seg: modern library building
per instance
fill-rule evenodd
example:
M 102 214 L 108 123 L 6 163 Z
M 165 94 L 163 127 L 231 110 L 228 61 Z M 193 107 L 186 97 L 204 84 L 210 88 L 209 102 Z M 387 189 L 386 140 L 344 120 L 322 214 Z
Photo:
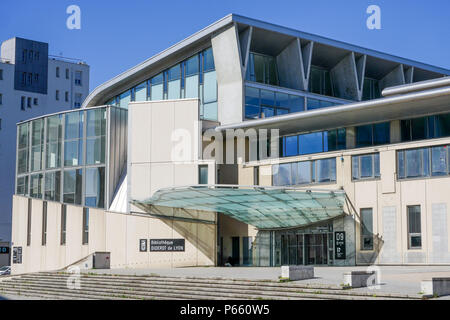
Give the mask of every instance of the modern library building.
M 450 264 L 450 70 L 429 65 L 233 14 L 227 16 L 96 88 L 88 96 L 80 109 L 43 116 L 17 123 L 16 193 L 13 198 L 12 247 L 12 273 L 57 270 L 71 265 L 97 252 L 109 252 L 111 268 L 133 268 L 231 265 L 236 266 L 418 264 Z

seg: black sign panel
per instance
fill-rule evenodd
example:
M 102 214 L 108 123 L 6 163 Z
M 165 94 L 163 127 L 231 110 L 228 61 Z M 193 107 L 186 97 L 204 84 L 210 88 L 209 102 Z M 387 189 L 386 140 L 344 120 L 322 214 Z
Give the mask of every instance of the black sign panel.
M 142 252 L 147 252 L 147 239 L 140 239 L 139 244 L 139 251 Z
M 0 247 L 0 254 L 8 254 L 10 252 L 10 248 L 8 247 Z
M 13 247 L 13 263 L 16 264 L 21 264 L 22 262 L 22 247 Z
M 150 239 L 150 251 L 155 252 L 178 252 L 185 251 L 185 239 Z
M 346 258 L 345 238 L 345 232 L 343 231 L 338 231 L 336 232 L 335 233 L 335 259 L 340 260 L 345 260 Z

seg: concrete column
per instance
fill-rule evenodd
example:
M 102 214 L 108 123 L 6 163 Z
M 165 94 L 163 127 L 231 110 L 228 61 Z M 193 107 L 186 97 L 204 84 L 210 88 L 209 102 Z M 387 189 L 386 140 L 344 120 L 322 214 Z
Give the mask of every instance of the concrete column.
M 407 67 L 408 66 L 403 66 L 404 71 L 404 75 L 405 83 L 408 84 L 412 83 L 413 82 L 414 68 L 413 66 Z
M 362 55 L 357 60 L 355 57 L 355 53 L 351 52 L 345 57 L 334 67 L 330 71 L 333 83 L 338 97 L 351 100 L 361 101 L 362 97 L 362 90 L 365 72 L 366 56 Z
M 384 88 L 394 86 L 401 85 L 405 84 L 405 76 L 402 63 L 400 64 L 396 67 L 390 72 L 380 80 L 379 84 L 380 90 L 383 90 Z
M 243 121 L 243 96 L 243 85 L 242 66 L 240 52 L 239 36 L 235 24 L 225 31 L 213 36 L 211 40 L 214 57 L 214 61 L 217 75 L 218 91 L 218 120 L 222 125 L 240 122 Z
M 241 57 L 241 61 L 243 69 L 242 72 L 244 78 L 246 73 L 247 68 L 250 49 L 251 40 L 253 28 L 251 25 L 239 34 L 240 49 Z

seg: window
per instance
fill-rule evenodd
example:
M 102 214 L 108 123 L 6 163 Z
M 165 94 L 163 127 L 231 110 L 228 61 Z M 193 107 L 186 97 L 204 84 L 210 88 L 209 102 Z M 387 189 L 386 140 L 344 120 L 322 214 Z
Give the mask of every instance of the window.
M 148 85 L 147 82 L 143 82 L 135 87 L 134 92 L 134 101 L 146 101 L 147 99 L 147 89 Z
M 281 142 L 281 156 L 285 157 L 308 154 L 341 150 L 346 148 L 346 131 L 344 127 L 340 129 L 337 129 L 325 131 L 282 137 Z
M 28 194 L 28 176 L 24 176 L 22 177 L 18 177 L 17 179 L 16 190 L 16 194 L 21 195 L 27 196 Z
M 35 51 L 34 58 L 36 61 L 39 60 L 40 56 L 39 52 L 37 51 Z
M 63 196 L 63 202 L 68 203 L 81 205 L 82 191 L 82 169 L 76 169 L 74 170 L 64 170 Z
M 32 84 L 33 75 L 32 73 L 28 73 L 27 81 L 27 85 L 31 86 Z
M 372 208 L 364 208 L 366 209 L 361 209 L 361 250 L 373 250 L 373 212 Z
M 59 78 L 60 76 L 60 68 L 58 67 L 56 67 L 56 77 Z
M 41 173 L 37 174 L 31 175 L 30 180 L 30 197 L 34 198 L 38 198 L 41 199 L 42 197 L 42 193 L 43 175 L 44 174 Z
M 61 226 L 60 243 L 61 245 L 65 245 L 66 243 L 66 237 L 67 219 L 67 206 L 64 204 L 62 204 L 61 207 Z
M 0 69 L 0 80 L 3 80 L 3 69 Z
M 307 98 L 307 110 L 311 110 L 329 107 L 339 105 L 338 103 L 328 101 L 324 100 L 315 99 L 311 98 Z
M 38 104 L 38 98 L 34 98 L 33 101 L 33 103 L 36 107 Z
M 208 184 L 208 165 L 199 165 L 198 168 L 199 172 L 198 181 L 199 179 L 199 184 Z
M 2 97 L 3 97 L 1 93 L 0 96 L 0 104 L 1 106 L 3 102 Z
M 29 50 L 29 57 L 30 63 L 33 59 L 34 54 L 33 50 Z
M 429 148 L 421 148 L 415 149 L 401 150 L 397 152 L 397 169 L 398 179 L 409 178 L 426 177 L 430 175 L 430 157 Z
M 253 185 L 257 186 L 258 184 L 259 186 L 259 167 L 255 166 L 254 168 L 253 166 Z
M 44 191 L 44 197 L 46 200 L 55 201 L 60 201 L 60 182 L 61 172 L 59 171 L 53 171 L 51 172 L 46 172 L 45 174 Z
M 390 143 L 390 125 L 389 121 L 384 123 L 372 124 L 360 126 L 356 126 L 356 147 L 365 147 Z
M 22 174 L 28 172 L 29 158 L 29 123 L 26 123 L 18 125 L 18 137 L 17 150 L 18 148 L 17 157 L 17 174 Z M 26 184 L 28 187 L 28 182 Z
M 47 238 L 47 201 L 43 201 L 43 205 L 42 220 L 42 246 L 45 246 L 47 241 L 46 242 Z
M 69 100 L 69 92 L 67 91 L 65 91 L 65 102 L 68 102 Z
M 408 245 L 409 249 L 419 249 L 422 247 L 421 234 L 421 214 L 420 205 L 416 205 L 412 206 L 407 206 L 408 232 Z
M 27 49 L 24 49 L 22 52 L 22 62 L 26 63 L 27 55 Z
M 333 96 L 332 83 L 330 73 L 329 71 L 323 68 L 317 66 L 311 65 L 310 75 L 309 80 L 309 91 L 313 93 L 330 96 Z
M 82 95 L 80 93 L 76 93 L 74 99 L 74 107 L 76 108 L 80 108 L 82 103 Z
M 55 94 L 55 98 L 58 102 L 59 100 L 59 90 L 56 90 Z
M 80 71 L 75 71 L 75 85 L 81 86 L 82 84 L 82 72 Z
M 21 110 L 25 110 L 26 97 L 22 96 L 21 99 Z
M 69 79 L 69 70 L 67 67 L 65 70 L 65 75 L 66 79 Z
M 352 176 L 353 180 L 372 179 L 380 177 L 380 170 L 379 153 L 372 154 L 368 154 L 362 155 L 352 156 Z
M 278 85 L 278 78 L 275 58 L 270 56 L 251 52 L 249 56 L 248 68 L 247 69 L 246 80 L 262 83 L 274 85 Z
M 32 199 L 29 198 L 28 200 L 27 221 L 27 246 L 30 246 L 31 242 L 31 222 L 32 216 Z
M 31 140 L 31 171 L 38 171 L 42 170 L 43 160 L 44 138 L 44 119 L 38 119 L 31 122 L 32 129 L 31 134 L 32 135 Z
M 272 166 L 273 178 L 272 176 L 274 186 L 281 186 L 298 185 L 319 183 L 336 182 L 336 162 L 335 158 L 326 158 L 328 159 L 323 159 L 311 161 L 307 161 L 288 163 Z
M 46 148 L 47 158 L 46 165 L 47 169 L 61 167 L 61 158 L 62 126 L 62 114 L 59 115 L 51 116 L 46 119 L 47 123 L 47 131 L 46 144 L 47 142 Z
M 103 108 L 99 109 L 87 110 L 86 147 L 86 165 L 99 164 L 105 164 L 106 138 L 106 110 Z
M 449 171 L 448 166 L 448 156 L 449 154 L 448 150 L 450 150 L 447 146 L 439 146 L 437 147 L 432 147 L 431 150 L 431 156 L 432 160 L 431 165 L 431 175 L 434 176 L 438 176 L 447 175 Z
M 376 99 L 381 97 L 381 92 L 379 86 L 379 81 L 375 79 L 368 78 L 364 78 L 363 89 L 362 100 L 367 100 Z
M 169 69 L 167 72 L 168 78 L 167 91 L 168 89 L 168 99 L 179 99 L 181 96 L 181 66 L 182 65 L 178 64 Z
M 89 243 L 89 208 L 83 208 L 83 213 L 82 238 L 82 244 L 85 245 Z
M 29 97 L 27 99 L 27 107 L 30 108 L 32 107 L 32 99 L 33 98 Z
M 97 168 L 87 168 L 85 171 L 85 205 L 89 207 L 93 207 L 102 208 L 104 207 L 105 191 L 105 167 L 99 167 Z
M 64 166 L 78 166 L 83 164 L 83 128 L 84 116 L 83 112 L 73 112 L 65 114 L 65 122 L 64 145 Z
M 36 85 L 39 81 L 39 74 L 35 73 L 37 74 L 34 74 L 34 78 Z

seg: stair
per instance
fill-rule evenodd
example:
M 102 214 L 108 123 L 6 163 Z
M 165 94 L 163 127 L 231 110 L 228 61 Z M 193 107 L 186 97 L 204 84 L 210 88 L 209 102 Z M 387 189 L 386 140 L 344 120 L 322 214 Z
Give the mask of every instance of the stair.
M 44 273 L 32 273 L 9 277 L 0 281 L 0 295 L 6 294 L 46 299 L 144 299 L 189 299 L 228 300 L 237 299 L 241 300 L 248 299 L 303 299 L 307 300 L 328 299 L 357 300 L 416 299 L 421 299 L 420 295 L 410 295 L 379 293 L 375 295 L 350 289 L 344 290 L 338 286 L 315 284 L 302 284 L 298 282 L 290 282 L 282 283 L 274 281 L 225 279 L 219 278 L 193 278 L 169 277 L 153 275 L 145 276 L 119 275 L 80 274 L 80 289 L 70 289 L 67 285 L 68 278 L 74 276 L 66 273 Z

